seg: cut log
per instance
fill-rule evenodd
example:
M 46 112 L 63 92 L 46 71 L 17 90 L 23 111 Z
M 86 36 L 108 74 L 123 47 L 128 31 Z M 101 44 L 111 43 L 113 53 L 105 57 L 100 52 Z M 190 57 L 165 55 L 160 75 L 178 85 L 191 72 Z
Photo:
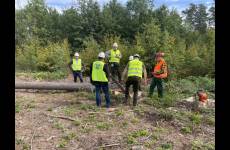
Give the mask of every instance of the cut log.
M 62 83 L 46 82 L 15 82 L 15 89 L 30 89 L 47 90 L 80 90 L 91 91 L 94 89 L 94 85 L 93 87 L 90 83 Z

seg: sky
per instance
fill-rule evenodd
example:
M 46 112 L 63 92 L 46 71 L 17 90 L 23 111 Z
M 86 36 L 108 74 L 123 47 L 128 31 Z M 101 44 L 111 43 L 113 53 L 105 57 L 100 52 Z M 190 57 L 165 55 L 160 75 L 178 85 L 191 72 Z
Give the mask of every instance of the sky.
M 198 4 L 202 4 L 201 3 L 205 5 L 209 8 L 214 2 L 214 0 L 154 0 L 154 4 L 156 8 L 164 4 L 170 9 L 175 8 L 180 12 L 188 7 L 190 3 Z M 45 0 L 47 5 L 50 7 L 56 8 L 60 13 L 61 11 L 62 10 L 68 8 L 72 5 L 74 0 Z M 27 0 L 15 0 L 15 8 L 18 9 L 22 8 L 27 4 Z M 100 5 L 106 4 L 109 0 L 97 0 Z M 118 2 L 124 5 L 125 5 L 128 0 L 118 0 Z

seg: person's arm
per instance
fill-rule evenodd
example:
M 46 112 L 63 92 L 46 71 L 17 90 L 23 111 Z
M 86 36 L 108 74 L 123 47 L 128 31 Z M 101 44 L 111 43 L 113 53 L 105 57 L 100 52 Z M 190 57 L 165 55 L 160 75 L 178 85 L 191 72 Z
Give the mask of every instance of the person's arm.
M 110 80 L 110 74 L 108 64 L 105 64 L 103 70 L 105 73 L 108 80 L 109 82 Z
M 82 63 L 82 66 L 83 70 L 81 70 L 82 72 L 85 71 L 86 68 L 84 63 Z
M 68 65 L 69 69 L 72 71 L 73 71 L 72 68 L 73 61 L 71 60 Z
M 122 80 L 124 81 L 127 75 L 128 65 L 129 64 L 127 64 L 122 74 Z
M 147 73 L 145 65 L 143 63 L 143 67 L 144 79 L 145 85 L 147 85 Z
M 92 72 L 93 62 L 90 66 L 90 83 L 93 83 L 92 78 Z
M 109 60 L 110 56 L 110 50 L 107 50 L 105 53 L 106 58 L 108 58 Z
M 167 65 L 168 64 L 164 63 L 162 65 L 162 74 L 167 72 Z

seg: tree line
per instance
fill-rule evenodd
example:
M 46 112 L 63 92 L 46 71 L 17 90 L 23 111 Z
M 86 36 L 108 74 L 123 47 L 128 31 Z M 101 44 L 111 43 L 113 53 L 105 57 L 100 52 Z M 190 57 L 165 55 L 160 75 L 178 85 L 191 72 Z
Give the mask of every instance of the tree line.
M 72 6 L 60 13 L 55 9 L 47 6 L 44 0 L 30 0 L 24 8 L 15 11 L 15 19 L 16 29 L 15 33 L 16 47 L 16 68 L 32 70 L 52 71 L 61 70 L 69 60 L 68 55 L 78 51 L 85 59 L 87 65 L 95 59 L 99 51 L 105 51 L 111 48 L 113 42 L 117 42 L 123 55 L 121 62 L 122 66 L 127 63 L 129 55 L 136 53 L 140 54 L 147 67 L 149 72 L 154 61 L 153 56 L 158 51 L 162 51 L 166 54 L 165 58 L 169 65 L 170 69 L 175 77 L 194 76 L 215 75 L 215 15 L 215 7 L 213 1 L 213 6 L 209 9 L 203 4 L 190 4 L 181 14 L 175 9 L 169 10 L 167 6 L 163 5 L 158 8 L 154 7 L 154 0 L 130 0 L 124 5 L 120 4 L 117 0 L 112 0 L 101 7 L 96 0 L 75 0 Z M 63 60 L 61 64 L 54 58 Z M 61 57 L 60 53 L 65 53 Z

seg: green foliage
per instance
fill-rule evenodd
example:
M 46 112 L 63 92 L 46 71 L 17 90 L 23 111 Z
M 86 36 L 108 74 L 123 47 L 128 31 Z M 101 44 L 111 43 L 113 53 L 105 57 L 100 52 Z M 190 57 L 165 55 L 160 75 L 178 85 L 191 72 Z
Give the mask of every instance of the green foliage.
M 201 117 L 202 119 L 201 115 L 197 114 L 192 114 L 190 117 L 190 121 L 191 119 L 192 123 L 199 125 L 201 122 Z
M 177 78 L 183 78 L 189 76 L 206 76 L 215 77 L 215 28 L 207 25 L 215 26 L 215 9 L 214 4 L 209 10 L 209 15 L 206 7 L 202 4 L 197 5 L 193 4 L 183 12 L 185 18 L 184 20 L 175 9 L 169 10 L 165 4 L 154 10 L 154 1 L 150 0 L 136 0 L 128 1 L 125 6 L 115 0 L 109 2 L 100 8 L 98 2 L 90 0 L 78 2 L 79 7 L 72 6 L 60 13 L 55 9 L 48 7 L 44 0 L 31 0 L 26 7 L 15 11 L 15 18 L 16 30 L 15 34 L 16 40 L 16 70 L 54 72 L 67 72 L 67 64 L 69 61 L 69 54 L 78 51 L 86 67 L 85 74 L 89 76 L 89 65 L 96 59 L 99 52 L 108 50 L 112 48 L 112 43 L 117 42 L 122 54 L 121 69 L 127 64 L 129 56 L 139 52 L 141 59 L 145 64 L 149 75 L 154 63 L 154 53 L 162 50 L 165 54 L 165 59 L 168 65 L 170 72 L 169 80 Z M 186 87 L 192 86 L 190 83 L 186 83 Z
M 189 134 L 192 133 L 192 129 L 189 127 L 182 127 L 181 130 L 181 132 L 185 134 Z
M 38 63 L 36 65 L 37 69 L 41 71 L 47 71 L 51 72 L 63 70 L 66 70 L 67 64 L 69 61 L 69 55 L 70 57 L 68 45 L 67 39 L 66 41 L 65 39 L 63 43 L 50 43 L 46 46 L 48 47 L 43 48 L 39 51 L 37 55 L 37 59 Z
M 32 39 L 21 48 L 17 47 L 16 50 L 16 69 L 28 71 L 28 70 L 35 71 L 42 71 L 53 72 L 57 71 L 59 72 L 64 71 L 62 72 L 67 72 L 67 64 L 69 61 L 69 54 L 68 43 L 65 39 L 62 43 L 49 43 L 46 47 L 42 46 L 40 41 L 35 39 Z
M 137 138 L 147 136 L 151 133 L 147 132 L 149 131 L 145 129 L 140 129 L 142 130 L 138 130 L 133 132 L 127 135 L 129 136 L 125 137 L 127 138 L 127 143 L 129 144 L 133 144 L 137 143 Z
M 19 113 L 21 109 L 21 107 L 19 103 L 17 102 L 15 102 L 15 113 Z
M 81 122 L 80 120 L 76 120 L 72 123 L 76 126 L 78 126 L 82 123 Z
M 111 124 L 103 122 L 100 122 L 96 124 L 96 127 L 100 130 L 108 130 L 111 126 Z
M 210 116 L 209 117 L 205 117 L 204 120 L 205 123 L 211 126 L 215 126 L 215 118 Z
M 174 95 L 183 93 L 186 94 L 196 94 L 194 93 L 198 91 L 196 90 L 202 89 L 207 91 L 211 90 L 215 90 L 215 80 L 211 78 L 207 77 L 195 77 L 189 76 L 189 77 L 182 79 L 176 80 L 172 80 L 166 83 L 165 84 L 165 88 L 169 93 L 173 93 Z
M 215 148 L 215 144 L 213 143 L 204 143 L 200 140 L 195 140 L 193 141 L 192 141 L 191 145 L 191 149 L 194 150 L 214 150 Z

